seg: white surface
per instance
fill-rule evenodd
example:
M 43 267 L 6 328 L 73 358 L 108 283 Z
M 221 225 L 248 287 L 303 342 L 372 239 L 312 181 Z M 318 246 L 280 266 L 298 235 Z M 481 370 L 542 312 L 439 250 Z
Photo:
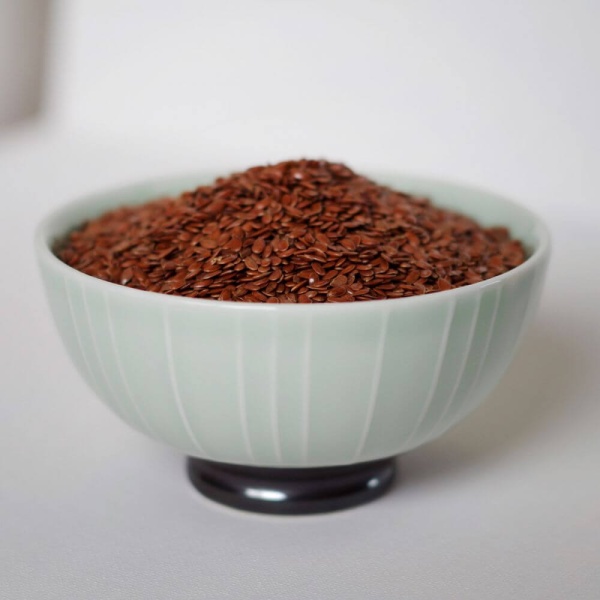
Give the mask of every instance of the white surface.
M 387 497 L 366 507 L 325 517 L 270 518 L 241 514 L 215 506 L 197 495 L 185 480 L 181 456 L 127 429 L 97 401 L 77 377 L 58 340 L 45 304 L 31 249 L 32 228 L 47 205 L 161 165 L 175 169 L 155 155 L 117 146 L 111 149 L 82 138 L 69 140 L 41 136 L 13 141 L 0 149 L 0 178 L 3 188 L 0 253 L 3 282 L 0 330 L 3 391 L 0 408 L 0 597 L 13 599 L 280 598 L 462 598 L 597 599 L 600 586 L 600 481 L 597 474 L 600 451 L 599 356 L 600 350 L 598 258 L 600 246 L 591 225 L 600 215 L 592 206 L 571 225 L 563 219 L 561 198 L 547 203 L 542 209 L 555 233 L 555 254 L 539 318 L 505 379 L 489 401 L 454 431 L 403 458 L 401 481 Z
M 0 311 L 0 597 L 12 600 L 245 598 L 250 599 L 482 599 L 597 600 L 600 596 L 600 402 L 600 297 L 598 220 L 600 55 L 597 2 L 443 2 L 319 3 L 304 2 L 200 3 L 206 11 L 194 20 L 191 2 L 84 1 L 60 3 L 59 44 L 54 59 L 53 119 L 48 130 L 24 130 L 0 141 L 0 271 L 3 278 Z M 182 457 L 126 428 L 92 397 L 69 362 L 52 325 L 33 260 L 32 230 L 44 212 L 76 195 L 147 177 L 205 168 L 239 166 L 306 153 L 343 158 L 356 169 L 389 167 L 467 180 L 515 197 L 545 217 L 554 233 L 555 250 L 539 316 L 507 376 L 486 404 L 451 433 L 403 458 L 401 482 L 383 500 L 355 510 L 320 517 L 270 518 L 237 513 L 206 502 L 186 484 Z M 298 96 L 286 68 L 305 77 L 314 71 L 311 92 Z M 227 36 L 226 11 L 238 22 Z M 245 84 L 234 94 L 237 78 Z M 277 72 L 277 85 L 266 75 Z

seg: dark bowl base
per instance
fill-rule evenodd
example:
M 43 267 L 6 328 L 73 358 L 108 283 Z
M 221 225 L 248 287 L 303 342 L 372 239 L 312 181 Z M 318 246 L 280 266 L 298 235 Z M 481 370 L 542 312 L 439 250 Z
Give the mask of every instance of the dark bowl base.
M 237 509 L 268 514 L 295 515 L 322 513 L 349 508 L 374 500 L 384 494 L 389 488 L 394 478 L 396 469 L 395 458 L 390 458 L 344 466 L 309 468 L 266 468 L 226 464 L 195 458 L 188 458 L 187 471 L 189 478 L 196 489 L 212 500 Z

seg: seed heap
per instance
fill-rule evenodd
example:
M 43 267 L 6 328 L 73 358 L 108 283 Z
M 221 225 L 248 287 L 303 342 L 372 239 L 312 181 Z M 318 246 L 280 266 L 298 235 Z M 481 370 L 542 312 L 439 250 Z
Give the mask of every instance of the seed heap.
M 161 199 L 140 206 L 119 208 L 91 221 L 70 234 L 57 253 L 64 262 L 80 271 L 104 280 L 144 290 L 200 298 L 238 301 L 280 303 L 342 302 L 403 297 L 451 289 L 485 280 L 510 270 L 526 260 L 523 248 L 503 227 L 483 228 L 470 218 L 433 206 L 429 200 L 389 189 L 354 173 L 344 165 L 312 160 L 300 160 L 249 169 L 173 198 Z

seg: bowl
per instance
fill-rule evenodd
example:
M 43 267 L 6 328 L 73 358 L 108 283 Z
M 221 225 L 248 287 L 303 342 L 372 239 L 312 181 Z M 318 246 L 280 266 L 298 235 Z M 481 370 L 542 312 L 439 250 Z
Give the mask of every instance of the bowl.
M 114 207 L 141 203 L 213 181 L 213 174 L 146 183 L 85 198 L 58 209 L 40 224 L 34 242 L 49 303 L 64 345 L 81 376 L 107 407 L 132 427 L 187 454 L 189 475 L 195 486 L 210 497 L 227 504 L 262 512 L 306 513 L 350 506 L 380 495 L 392 480 L 395 457 L 438 437 L 469 414 L 489 394 L 507 368 L 538 304 L 549 256 L 549 237 L 546 227 L 529 210 L 492 193 L 449 182 L 405 176 L 380 176 L 373 179 L 404 191 L 430 197 L 437 205 L 460 211 L 487 226 L 504 225 L 525 245 L 529 256 L 521 266 L 489 280 L 456 289 L 407 298 L 335 304 L 283 304 L 241 303 L 178 297 L 132 289 L 88 276 L 62 263 L 53 252 L 54 245 L 72 229 Z

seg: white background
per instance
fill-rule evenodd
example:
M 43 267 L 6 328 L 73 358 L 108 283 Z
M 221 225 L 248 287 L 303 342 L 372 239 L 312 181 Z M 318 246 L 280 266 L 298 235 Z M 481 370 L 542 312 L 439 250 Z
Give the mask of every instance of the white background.
M 220 3 L 203 1 L 66 0 L 52 5 L 41 118 L 0 132 L 0 353 L 0 598 L 15 599 L 360 598 L 597 600 L 600 596 L 600 378 L 599 239 L 600 97 L 600 4 L 594 0 L 446 1 L 226 0 Z M 539 315 L 506 377 L 484 406 L 443 438 L 402 458 L 400 481 L 389 495 L 374 504 L 338 514 L 291 519 L 246 515 L 215 506 L 194 493 L 184 478 L 182 456 L 127 429 L 92 397 L 67 360 L 50 319 L 33 258 L 31 232 L 44 213 L 74 196 L 139 179 L 208 168 L 224 170 L 303 155 L 344 160 L 357 170 L 402 170 L 447 177 L 482 185 L 514 197 L 543 216 L 554 233 L 554 256 Z M 2 104 L 18 69 L 0 77 Z

